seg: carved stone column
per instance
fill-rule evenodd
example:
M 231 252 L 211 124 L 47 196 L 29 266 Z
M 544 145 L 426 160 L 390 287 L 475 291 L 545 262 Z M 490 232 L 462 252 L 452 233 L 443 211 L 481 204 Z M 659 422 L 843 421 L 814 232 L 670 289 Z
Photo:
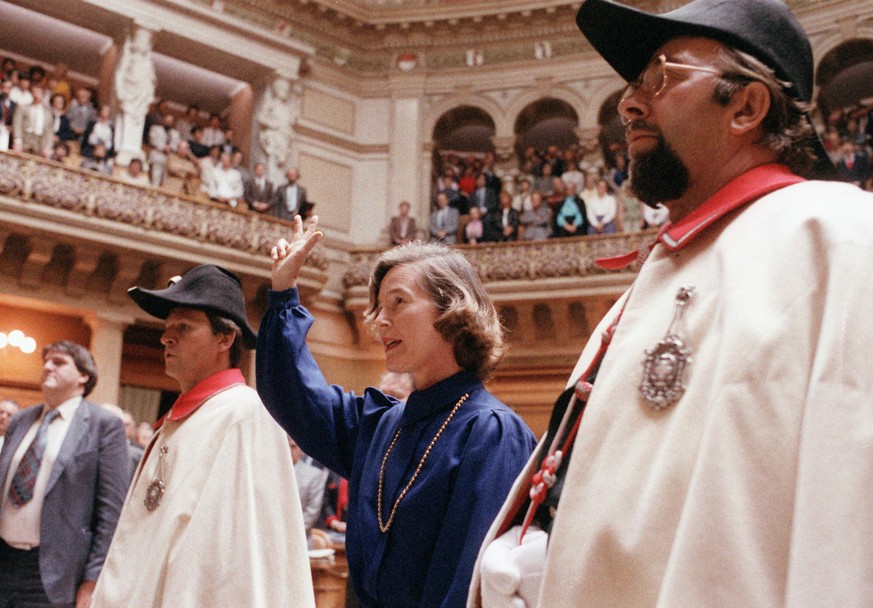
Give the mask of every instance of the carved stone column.
M 84 319 L 91 329 L 91 342 L 90 349 L 98 368 L 99 378 L 96 386 L 88 399 L 96 403 L 108 402 L 118 405 L 120 396 L 120 379 L 123 344 L 123 334 L 126 327 L 134 322 L 134 318 L 121 315 L 115 315 L 104 313 L 97 313 Z
M 125 167 L 134 158 L 143 159 L 142 144 L 145 119 L 155 94 L 156 76 L 152 55 L 153 30 L 136 23 L 125 40 L 120 57 L 116 65 L 114 80 L 114 96 L 116 104 L 116 112 L 114 142 L 117 155 L 116 163 Z
M 412 216 L 425 220 L 429 215 L 430 209 L 421 210 L 422 202 L 428 200 L 430 190 L 420 191 L 422 181 L 420 157 L 418 153 L 422 148 L 423 139 L 420 126 L 423 111 L 422 102 L 424 91 L 424 75 L 416 73 L 396 73 L 389 76 L 390 98 L 390 114 L 388 118 L 389 170 L 390 179 L 388 185 L 386 214 L 384 219 L 386 226 L 390 217 L 397 212 L 397 206 L 401 200 L 409 201 L 413 205 Z

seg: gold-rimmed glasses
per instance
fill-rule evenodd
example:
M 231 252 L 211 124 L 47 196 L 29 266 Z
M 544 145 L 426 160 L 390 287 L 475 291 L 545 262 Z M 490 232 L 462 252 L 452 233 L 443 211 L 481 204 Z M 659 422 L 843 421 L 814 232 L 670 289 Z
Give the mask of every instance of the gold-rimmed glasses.
M 640 76 L 637 80 L 628 83 L 621 93 L 620 99 L 624 100 L 637 91 L 642 91 L 653 98 L 658 97 L 665 89 L 668 83 L 668 70 L 700 71 L 722 76 L 724 71 L 712 67 L 679 63 L 667 61 L 666 55 L 660 54 L 657 61 L 649 66 Z

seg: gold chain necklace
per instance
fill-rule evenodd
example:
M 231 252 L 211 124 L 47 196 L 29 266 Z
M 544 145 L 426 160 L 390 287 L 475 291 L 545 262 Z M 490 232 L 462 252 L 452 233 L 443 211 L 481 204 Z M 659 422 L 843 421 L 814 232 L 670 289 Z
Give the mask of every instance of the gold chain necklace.
M 377 499 L 378 501 L 377 512 L 379 528 L 382 533 L 386 533 L 391 527 L 399 505 L 417 478 L 429 454 L 446 427 L 458 410 L 468 397 L 469 392 L 461 397 L 443 423 L 429 444 L 409 481 L 396 500 L 394 504 L 389 517 L 387 523 L 383 523 L 382 512 L 382 497 L 385 467 L 388 458 L 396 443 L 402 429 L 402 427 L 398 429 L 382 460 L 379 478 Z

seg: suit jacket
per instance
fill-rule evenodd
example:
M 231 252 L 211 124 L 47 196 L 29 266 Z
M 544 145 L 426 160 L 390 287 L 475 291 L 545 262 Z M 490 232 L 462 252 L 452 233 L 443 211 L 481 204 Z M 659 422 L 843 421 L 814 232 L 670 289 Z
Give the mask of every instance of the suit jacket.
M 245 181 L 244 186 L 244 198 L 250 206 L 254 202 L 273 202 L 274 193 L 273 184 L 269 179 L 264 178 L 264 188 L 258 187 L 256 177 Z M 298 186 L 298 193 L 300 189 Z
M 295 215 L 299 214 L 303 215 L 307 201 L 306 193 L 306 189 L 297 184 L 297 200 L 295 209 L 289 211 L 286 204 L 287 192 L 290 185 L 286 183 L 277 188 L 273 197 L 272 214 L 278 218 L 292 221 Z
M 11 127 L 13 123 L 13 119 L 16 107 L 16 103 L 7 98 L 1 101 L 0 102 L 0 123 L 8 127 Z
M 25 134 L 30 130 L 33 123 L 37 118 L 38 111 L 43 113 L 43 130 L 39 142 L 40 150 L 36 153 L 40 153 L 44 150 L 51 149 L 53 141 L 53 117 L 50 109 L 41 104 L 32 104 L 25 106 L 17 107 L 14 113 L 13 120 L 13 130 L 15 139 L 23 139 Z
M 110 412 L 84 399 L 72 419 L 49 478 L 41 516 L 39 558 L 40 575 L 45 592 L 52 603 L 65 604 L 74 602 L 78 586 L 85 580 L 97 580 L 108 551 L 130 480 L 129 460 L 124 429 L 120 419 Z M 25 408 L 11 419 L 0 456 L 0 479 L 4 482 L 9 474 L 12 457 L 28 430 L 41 413 L 41 406 Z
M 501 209 L 497 209 L 486 216 L 485 221 L 485 236 L 486 240 L 492 242 L 515 241 L 518 237 L 518 229 L 520 221 L 520 214 L 514 209 L 509 209 L 508 221 L 512 229 L 512 233 L 506 237 L 503 232 L 503 213 Z
M 449 244 L 457 244 L 457 232 L 459 224 L 459 214 L 457 209 L 449 206 L 445 208 L 447 212 L 441 220 L 440 209 L 438 209 L 431 214 L 429 226 L 432 241 L 440 241 Z M 437 234 L 440 230 L 446 233 L 443 239 L 438 239 Z
M 398 215 L 391 218 L 389 229 L 389 233 L 392 244 L 401 244 L 404 238 L 401 234 L 401 219 Z M 415 219 L 410 216 L 407 216 L 408 222 L 405 240 L 412 241 L 416 239 L 416 226 Z

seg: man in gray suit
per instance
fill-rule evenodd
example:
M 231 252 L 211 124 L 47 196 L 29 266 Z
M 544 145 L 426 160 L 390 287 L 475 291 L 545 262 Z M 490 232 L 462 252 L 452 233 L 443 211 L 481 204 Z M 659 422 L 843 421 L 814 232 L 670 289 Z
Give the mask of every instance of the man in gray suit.
M 11 419 L 0 457 L 0 480 L 3 484 L 0 499 L 0 608 L 87 607 L 111 541 L 128 485 L 130 474 L 123 423 L 115 415 L 84 399 L 97 383 L 97 370 L 90 352 L 78 343 L 63 341 L 44 346 L 41 385 L 45 404 L 24 409 Z
M 289 167 L 286 173 L 287 182 L 276 189 L 273 199 L 272 212 L 275 217 L 289 221 L 293 220 L 294 216 L 300 214 L 305 220 L 305 215 L 308 207 L 306 189 L 298 184 L 299 177 L 299 171 L 294 167 Z

